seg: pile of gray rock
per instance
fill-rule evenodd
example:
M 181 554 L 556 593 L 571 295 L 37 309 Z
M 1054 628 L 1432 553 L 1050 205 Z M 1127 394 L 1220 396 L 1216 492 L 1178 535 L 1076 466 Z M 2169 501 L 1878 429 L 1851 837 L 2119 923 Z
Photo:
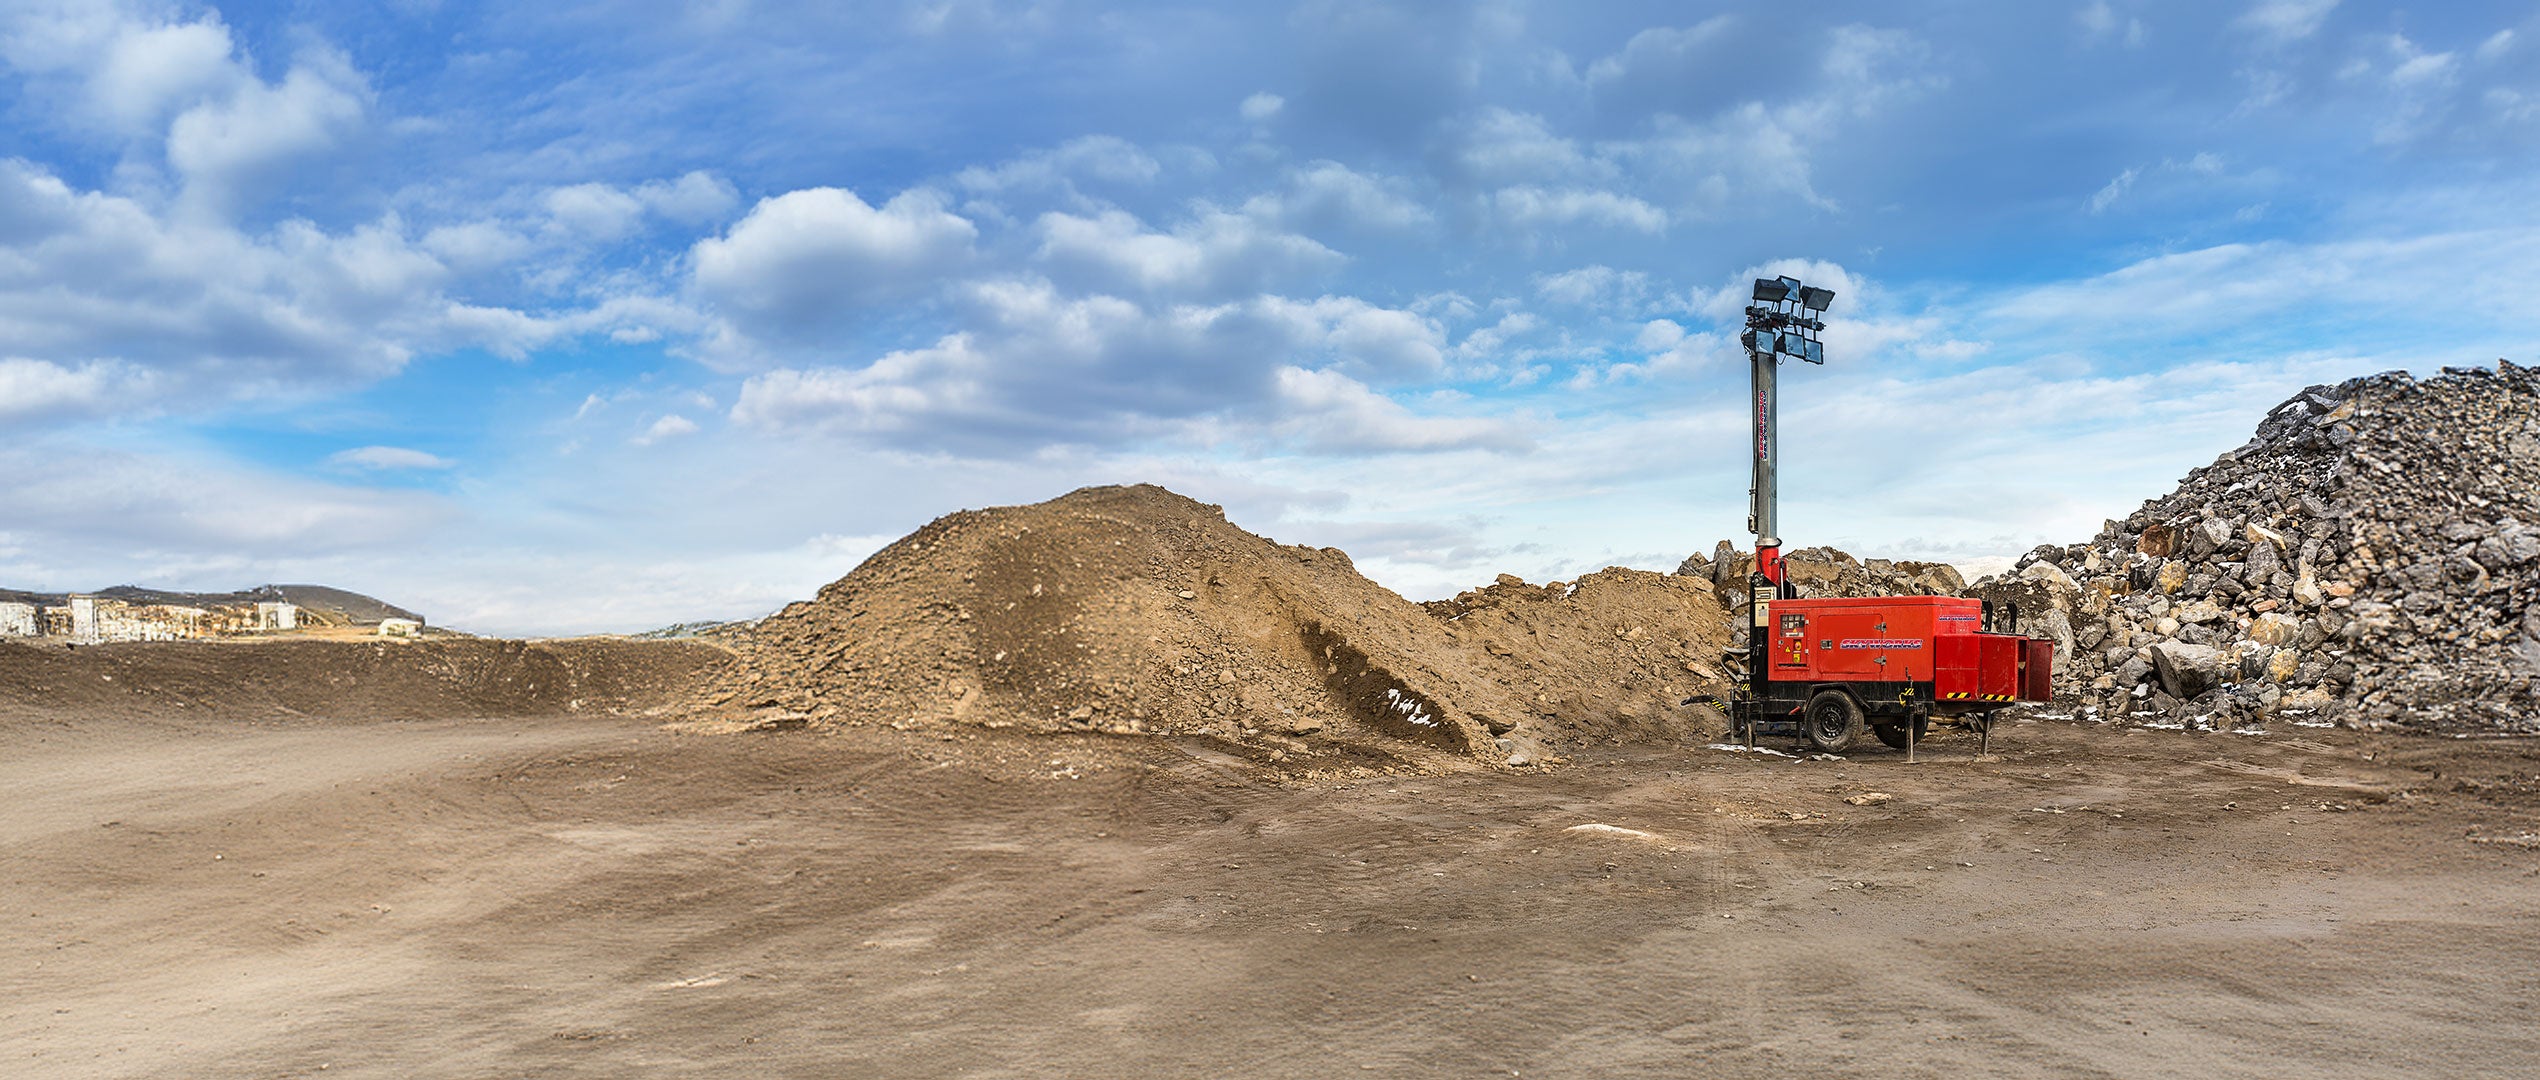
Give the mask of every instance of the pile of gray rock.
M 2190 473 L 2177 490 L 2106 526 L 2088 543 L 2037 548 L 2004 574 L 1978 582 L 1967 594 L 2020 606 L 2022 629 L 2058 642 L 2057 690 L 2096 718 L 2216 728 L 2252 725 L 2276 717 L 2319 723 L 2398 724 L 2435 730 L 2540 731 L 2540 369 L 2499 362 L 2496 368 L 2454 369 L 2422 381 L 2398 371 L 2305 390 L 2271 411 L 2251 442 Z
M 1959 570 L 1947 563 L 1872 559 L 1862 560 L 1834 548 L 1822 546 L 1789 551 L 1782 556 L 1785 572 L 1807 597 L 1860 597 L 1913 595 L 1957 595 L 1967 586 Z M 1716 594 L 1731 604 L 1747 594 L 1747 579 L 1753 570 L 1754 556 L 1723 539 L 1708 558 L 1698 553 L 1687 557 L 1674 572 L 1678 575 L 1709 578 Z

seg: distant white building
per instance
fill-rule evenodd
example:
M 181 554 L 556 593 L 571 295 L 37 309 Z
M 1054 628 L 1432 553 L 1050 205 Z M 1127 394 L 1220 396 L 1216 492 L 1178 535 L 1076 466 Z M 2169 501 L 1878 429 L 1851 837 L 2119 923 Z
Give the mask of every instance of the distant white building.
M 417 620 L 391 617 L 382 619 L 378 627 L 378 634 L 383 637 L 416 638 L 421 635 L 423 624 Z
M 38 636 L 40 632 L 36 605 L 20 602 L 0 602 L 0 636 L 29 637 Z
M 257 604 L 257 630 L 291 631 L 297 628 L 297 606 L 287 601 L 262 601 Z

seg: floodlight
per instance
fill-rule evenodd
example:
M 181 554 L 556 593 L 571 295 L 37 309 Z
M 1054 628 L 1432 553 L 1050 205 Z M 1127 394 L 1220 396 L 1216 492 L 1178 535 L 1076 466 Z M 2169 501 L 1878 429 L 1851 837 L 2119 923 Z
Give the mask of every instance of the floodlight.
M 1811 311 L 1823 311 L 1827 309 L 1834 295 L 1832 290 L 1814 287 L 1803 287 L 1798 290 L 1802 306 Z
M 1802 343 L 1803 349 L 1796 354 L 1806 362 L 1822 365 L 1824 361 L 1822 342 L 1810 340 Z
M 1791 287 L 1797 283 L 1786 278 L 1772 279 L 1759 278 L 1754 282 L 1753 297 L 1756 301 L 1764 303 L 1780 303 L 1787 299 Z

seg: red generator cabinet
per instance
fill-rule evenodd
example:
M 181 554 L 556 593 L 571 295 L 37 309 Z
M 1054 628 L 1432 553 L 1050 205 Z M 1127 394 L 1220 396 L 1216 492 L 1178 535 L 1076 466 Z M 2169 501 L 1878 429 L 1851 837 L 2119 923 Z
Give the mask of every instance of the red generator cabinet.
M 1997 616 L 1983 600 L 1955 597 L 1909 597 L 1770 599 L 1748 653 L 1751 715 L 1744 718 L 1764 732 L 1801 734 L 1822 748 L 1847 746 L 1865 727 L 1889 744 L 1903 746 L 1907 724 L 1918 729 L 1931 718 L 1967 718 L 1988 726 L 1991 713 L 2016 702 L 2047 700 L 2051 695 L 2053 642 L 1993 630 Z

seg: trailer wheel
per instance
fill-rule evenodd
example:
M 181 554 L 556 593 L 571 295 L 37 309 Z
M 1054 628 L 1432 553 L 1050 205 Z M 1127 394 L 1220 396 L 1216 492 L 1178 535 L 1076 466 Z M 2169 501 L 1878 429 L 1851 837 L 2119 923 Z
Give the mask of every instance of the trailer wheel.
M 1809 741 L 1823 753 L 1840 753 L 1852 746 L 1862 733 L 1866 724 L 1861 710 L 1849 695 L 1839 690 L 1826 690 L 1812 697 L 1807 705 L 1805 729 Z
M 1903 750 L 1908 746 L 1905 724 L 1900 722 L 1873 725 L 1872 730 L 1878 741 L 1892 749 Z M 1927 741 L 1929 726 L 1928 716 L 1917 716 L 1912 719 L 1914 742 Z

